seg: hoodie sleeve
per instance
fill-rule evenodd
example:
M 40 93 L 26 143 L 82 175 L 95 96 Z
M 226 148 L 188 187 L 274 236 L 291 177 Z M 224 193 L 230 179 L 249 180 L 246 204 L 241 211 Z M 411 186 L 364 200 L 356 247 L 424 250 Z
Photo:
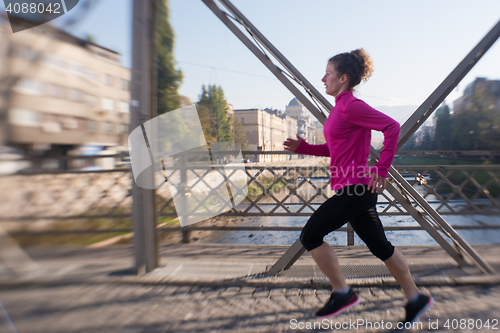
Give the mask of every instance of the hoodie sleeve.
M 375 130 L 383 132 L 384 136 L 383 150 L 380 154 L 380 159 L 378 163 L 371 168 L 371 171 L 383 177 L 388 177 L 388 171 L 393 161 L 397 147 L 400 131 L 400 125 L 395 120 L 381 112 L 376 110 L 361 100 L 356 100 L 347 107 L 347 116 L 346 120 L 357 126 L 371 130 Z
M 329 149 L 326 143 L 325 144 L 317 145 L 312 145 L 308 144 L 305 140 L 302 140 L 300 144 L 297 148 L 295 152 L 295 153 L 302 154 L 318 156 L 321 156 L 330 157 L 329 150 Z

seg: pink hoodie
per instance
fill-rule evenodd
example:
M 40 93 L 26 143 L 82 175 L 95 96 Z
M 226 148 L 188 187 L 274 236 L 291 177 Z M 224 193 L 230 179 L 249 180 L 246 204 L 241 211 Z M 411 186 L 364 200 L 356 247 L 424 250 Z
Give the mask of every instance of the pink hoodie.
M 324 135 L 327 143 L 320 145 L 310 145 L 304 139 L 297 149 L 295 153 L 331 157 L 331 188 L 335 191 L 349 185 L 361 184 L 368 185 L 371 177 L 368 173 L 369 169 L 367 163 L 370 150 L 371 130 L 376 130 L 384 133 L 384 147 L 379 162 L 371 168 L 372 172 L 384 177 L 388 177 L 388 171 L 393 161 L 397 146 L 400 130 L 400 124 L 386 115 L 374 109 L 364 102 L 354 97 L 351 89 L 343 92 L 336 97 L 336 104 L 330 113 L 324 125 Z

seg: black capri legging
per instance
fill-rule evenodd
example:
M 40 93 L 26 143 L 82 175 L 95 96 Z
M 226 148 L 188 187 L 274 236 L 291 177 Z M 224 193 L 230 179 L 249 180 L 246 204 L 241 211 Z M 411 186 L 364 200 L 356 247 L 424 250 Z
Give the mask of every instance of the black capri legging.
M 324 202 L 313 214 L 304 227 L 299 240 L 308 252 L 322 245 L 324 236 L 350 222 L 354 230 L 365 243 L 374 255 L 384 261 L 392 256 L 394 252 L 394 247 L 386 238 L 383 227 L 376 210 L 377 197 L 377 193 L 373 193 L 369 190 L 367 185 L 358 184 L 344 187 L 333 196 Z

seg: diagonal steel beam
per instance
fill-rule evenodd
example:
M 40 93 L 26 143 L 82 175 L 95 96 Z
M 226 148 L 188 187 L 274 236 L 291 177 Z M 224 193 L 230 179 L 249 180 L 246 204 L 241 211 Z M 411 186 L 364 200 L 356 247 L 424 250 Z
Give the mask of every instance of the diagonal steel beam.
M 443 233 L 447 235 L 462 252 L 467 255 L 476 266 L 485 274 L 492 274 L 496 272 L 465 240 L 457 233 L 451 225 L 447 223 L 444 219 L 413 187 L 392 165 L 388 173 L 399 185 L 427 214 L 438 226 Z M 419 223 L 457 262 L 461 266 L 465 265 L 458 260 L 456 254 L 460 255 L 457 250 L 441 242 L 445 239 L 441 235 L 432 233 L 428 230 L 429 224 L 424 218 L 416 218 Z M 404 205 L 410 201 L 403 199 L 397 201 L 411 211 L 416 210 L 411 204 L 411 208 Z M 372 146 L 371 151 L 371 155 L 378 161 L 380 154 Z M 401 197 L 396 189 L 393 189 L 390 193 L 396 198 L 395 194 Z M 375 164 L 375 160 L 371 160 L 369 164 Z M 414 214 L 409 211 L 411 215 L 415 218 Z
M 471 260 L 485 273 L 495 272 L 453 229 L 416 191 L 398 172 L 395 168 L 391 167 L 389 173 L 392 178 L 399 181 L 404 191 L 428 213 L 434 221 L 447 236 L 451 238 L 458 248 L 464 250 Z M 310 111 L 324 124 L 325 116 L 303 95 L 299 92 L 297 88 L 282 75 L 282 70 L 277 68 L 267 55 L 254 44 L 229 20 L 228 15 L 221 10 L 212 0 L 202 0 L 221 20 L 275 75 L 300 101 L 305 100 L 304 105 L 314 107 Z M 304 87 L 310 96 L 321 102 L 320 105 L 328 111 L 334 108 L 284 57 L 228 0 L 219 0 L 247 30 L 255 40 L 266 48 L 294 78 L 303 78 L 299 83 Z M 416 209 L 394 186 L 388 186 L 388 191 L 401 203 L 425 230 L 462 266 L 467 264 L 458 250 L 452 247 Z M 267 275 L 276 274 L 283 269 L 290 267 L 300 256 L 304 251 L 297 240 L 269 271 Z M 379 160 L 379 152 L 371 147 L 372 164 Z
M 312 98 L 317 100 L 327 114 L 331 111 L 331 106 L 327 99 L 322 95 L 317 93 L 316 88 L 300 73 L 262 33 L 228 0 L 219 0 L 222 5 L 233 14 L 234 17 L 241 22 L 244 26 L 248 28 L 248 32 L 254 36 L 284 68 L 288 70 L 299 84 L 302 85 L 308 94 Z
M 404 143 L 412 136 L 425 121 L 459 83 L 496 41 L 500 36 L 500 20 L 485 36 L 432 93 L 417 109 L 406 121 L 401 128 L 400 137 L 397 148 L 399 150 Z
M 282 83 L 295 95 L 300 102 L 305 105 L 308 110 L 322 123 L 326 122 L 326 117 L 324 113 L 319 110 L 307 97 L 303 95 L 293 83 L 288 80 L 281 69 L 274 64 L 268 56 L 264 53 L 253 43 L 248 39 L 245 35 L 229 18 L 226 13 L 221 10 L 213 0 L 202 0 L 213 13 L 240 39 L 250 50 L 278 79 Z

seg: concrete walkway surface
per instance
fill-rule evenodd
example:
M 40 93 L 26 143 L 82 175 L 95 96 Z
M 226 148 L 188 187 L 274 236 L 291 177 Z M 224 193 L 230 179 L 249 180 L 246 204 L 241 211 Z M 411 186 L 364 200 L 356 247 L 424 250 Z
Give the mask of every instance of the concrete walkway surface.
M 15 277 L 10 269 L 0 264 L 0 300 L 5 308 L 0 307 L 0 332 L 195 332 L 324 332 L 338 330 L 348 332 L 391 332 L 404 316 L 405 296 L 383 270 L 384 266 L 363 247 L 336 247 L 344 275 L 363 301 L 359 305 L 328 321 L 314 320 L 314 313 L 328 299 L 330 291 L 324 278 L 313 265 L 312 258 L 306 254 L 287 272 L 278 277 L 264 277 L 260 274 L 280 257 L 287 246 L 243 246 L 213 245 L 196 243 L 185 245 L 177 244 L 162 246 L 161 251 L 161 267 L 139 278 L 130 272 L 134 260 L 132 246 L 119 246 L 97 249 L 71 248 L 45 248 L 31 249 L 26 252 L 39 267 L 21 277 Z M 498 275 L 486 277 L 473 268 L 459 269 L 445 252 L 436 246 L 397 247 L 405 254 L 422 293 L 431 294 L 436 300 L 435 306 L 421 317 L 421 324 L 411 331 L 422 332 L 494 332 L 500 330 L 500 285 Z M 475 249 L 500 272 L 500 245 L 475 245 Z
M 134 248 L 129 245 L 118 245 L 94 249 L 79 247 L 48 247 L 27 249 L 27 253 L 35 265 L 30 264 L 30 269 L 17 268 L 13 271 L 8 267 L 0 262 L 0 283 L 7 285 L 11 284 L 82 281 L 159 283 L 222 286 L 266 286 L 270 285 L 288 287 L 328 287 L 328 283 L 313 261 L 311 256 L 306 253 L 288 270 L 284 271 L 275 277 L 268 277 L 263 274 L 275 263 L 288 248 L 287 246 L 241 245 L 196 244 L 173 244 L 161 246 L 160 255 L 160 266 L 151 273 L 138 277 L 131 269 L 134 265 Z M 415 280 L 422 285 L 447 285 L 477 283 L 500 283 L 500 274 L 485 276 L 474 266 L 459 268 L 451 257 L 438 246 L 399 246 L 400 251 L 405 255 Z M 365 246 L 346 247 L 335 247 L 343 273 L 352 285 L 388 286 L 392 284 L 393 280 L 385 266 L 380 260 L 372 255 Z M 474 246 L 477 252 L 500 273 L 500 244 L 484 244 Z M 24 272 L 17 276 L 14 272 Z

